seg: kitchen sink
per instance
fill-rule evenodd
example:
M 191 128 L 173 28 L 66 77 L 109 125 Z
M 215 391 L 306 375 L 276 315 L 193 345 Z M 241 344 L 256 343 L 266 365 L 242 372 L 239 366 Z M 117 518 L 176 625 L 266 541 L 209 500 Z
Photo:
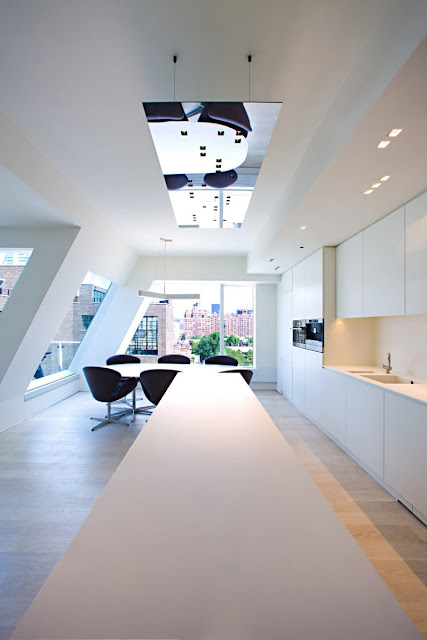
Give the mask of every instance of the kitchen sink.
M 419 382 L 409 377 L 399 375 L 391 374 L 373 374 L 371 375 L 364 375 L 360 376 L 367 379 L 385 384 L 424 384 L 421 382 Z
M 374 374 L 374 371 L 370 370 L 348 370 L 348 373 L 357 374 L 368 374 L 366 373 Z

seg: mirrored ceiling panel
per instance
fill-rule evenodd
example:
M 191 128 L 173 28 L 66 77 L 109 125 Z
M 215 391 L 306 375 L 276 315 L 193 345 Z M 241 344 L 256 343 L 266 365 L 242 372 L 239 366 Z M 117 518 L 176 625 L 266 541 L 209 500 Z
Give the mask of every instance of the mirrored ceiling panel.
M 280 111 L 282 103 L 228 102 L 176 102 L 162 103 L 156 102 L 143 105 L 178 225 L 182 228 L 241 228 L 257 178 Z

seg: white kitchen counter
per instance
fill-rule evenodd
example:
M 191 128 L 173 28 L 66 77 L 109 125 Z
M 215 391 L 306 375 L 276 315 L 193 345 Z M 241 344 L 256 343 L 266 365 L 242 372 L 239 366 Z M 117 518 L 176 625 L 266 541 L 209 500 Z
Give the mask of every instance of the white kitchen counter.
M 369 365 L 324 365 L 323 368 L 348 376 L 366 384 L 373 385 L 391 393 L 413 400 L 422 404 L 427 405 L 427 380 L 410 375 L 406 373 L 392 370 L 390 375 L 397 375 L 411 378 L 415 384 L 386 384 L 363 377 L 363 373 L 370 374 L 377 374 L 386 375 L 384 369 Z

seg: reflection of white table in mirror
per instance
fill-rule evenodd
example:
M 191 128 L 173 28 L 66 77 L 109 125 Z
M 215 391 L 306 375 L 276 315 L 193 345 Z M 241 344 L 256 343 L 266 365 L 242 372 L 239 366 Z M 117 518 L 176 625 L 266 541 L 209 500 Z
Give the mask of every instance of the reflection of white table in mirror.
M 421 640 L 421 636 L 303 468 L 244 380 L 238 375 L 204 375 L 200 366 L 198 375 L 179 374 L 122 462 L 96 504 L 16 630 L 13 639 L 118 638 L 176 638 L 182 640 L 252 639 L 285 640 Z
M 247 140 L 242 136 L 237 136 L 235 130 L 229 127 L 212 123 L 207 123 L 180 121 L 159 123 L 150 122 L 149 126 L 159 159 L 163 174 L 215 173 L 219 165 L 221 171 L 236 169 L 245 161 L 248 150 Z

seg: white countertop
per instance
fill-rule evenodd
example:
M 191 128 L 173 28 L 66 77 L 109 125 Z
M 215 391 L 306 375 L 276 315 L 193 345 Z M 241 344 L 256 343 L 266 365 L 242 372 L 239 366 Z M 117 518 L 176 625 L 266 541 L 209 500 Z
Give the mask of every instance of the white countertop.
M 395 371 L 393 368 L 389 376 L 395 375 L 407 377 L 414 381 L 414 384 L 388 384 L 372 380 L 363 376 L 363 373 L 370 374 L 376 374 L 387 375 L 384 369 L 370 365 L 323 365 L 323 368 L 354 378 L 361 382 L 379 387 L 386 391 L 418 402 L 427 405 L 427 380 L 413 376 L 403 372 Z
M 201 375 L 196 376 L 178 374 L 14 633 L 13 639 L 118 638 L 176 638 L 180 640 L 247 640 L 263 638 L 270 640 L 361 640 L 421 640 L 421 636 L 306 471 L 241 376 Z M 102 430 L 93 437 L 102 438 Z

